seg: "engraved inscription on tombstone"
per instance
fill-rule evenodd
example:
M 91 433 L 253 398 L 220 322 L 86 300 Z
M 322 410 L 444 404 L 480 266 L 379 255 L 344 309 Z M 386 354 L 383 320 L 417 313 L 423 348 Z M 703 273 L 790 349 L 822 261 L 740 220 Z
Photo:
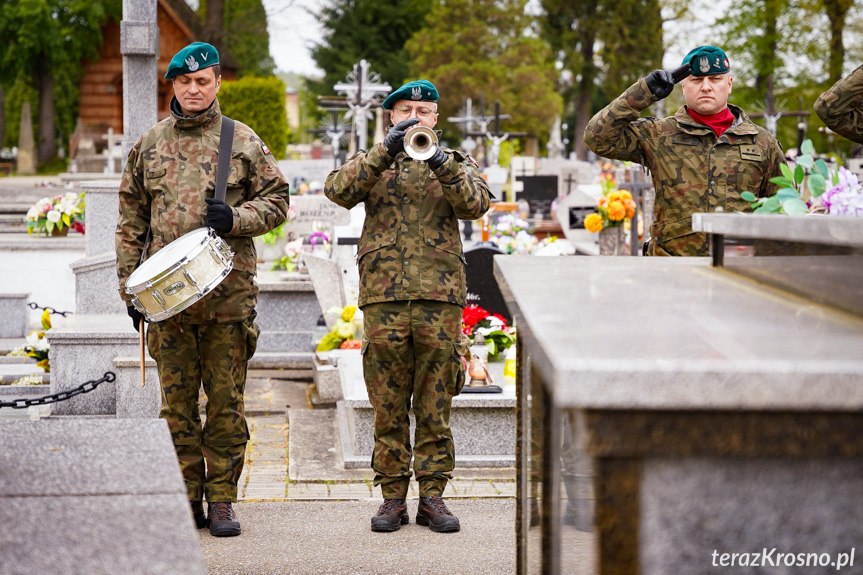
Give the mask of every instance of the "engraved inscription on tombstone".
M 558 176 L 524 176 L 518 179 L 523 183 L 522 189 L 517 195 L 516 199 L 519 200 L 523 199 L 527 201 L 530 207 L 530 212 L 533 217 L 542 214 L 543 219 L 551 219 L 551 205 L 558 195 Z
M 491 313 L 496 313 L 502 315 L 510 325 L 512 318 L 506 306 L 502 295 L 493 274 L 493 256 L 505 253 L 493 246 L 481 245 L 465 252 L 466 268 L 467 305 L 475 305 L 481 307 Z

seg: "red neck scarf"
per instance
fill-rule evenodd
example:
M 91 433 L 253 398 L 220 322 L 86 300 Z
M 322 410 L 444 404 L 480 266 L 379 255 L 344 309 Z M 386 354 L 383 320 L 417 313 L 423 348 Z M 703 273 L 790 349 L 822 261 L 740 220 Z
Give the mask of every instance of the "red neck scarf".
M 712 129 L 718 138 L 732 125 L 735 120 L 735 116 L 727 107 L 722 111 L 713 115 L 700 115 L 690 108 L 687 107 L 687 112 L 695 121 Z

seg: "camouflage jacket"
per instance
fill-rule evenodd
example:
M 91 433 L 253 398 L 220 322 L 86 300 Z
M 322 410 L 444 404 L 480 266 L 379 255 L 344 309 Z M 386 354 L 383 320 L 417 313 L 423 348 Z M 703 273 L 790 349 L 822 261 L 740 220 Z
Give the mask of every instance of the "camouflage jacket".
M 119 191 L 119 218 L 115 238 L 120 295 L 128 304 L 132 297 L 125 292 L 126 280 L 138 266 L 148 229 L 151 228 L 151 241 L 146 247 L 148 257 L 184 234 L 205 226 L 207 205 L 204 199 L 214 197 L 218 151 L 222 117 L 217 99 L 206 112 L 191 119 L 174 113 L 143 134 L 129 154 Z M 289 200 L 288 185 L 272 155 L 255 133 L 246 125 L 236 121 L 225 201 L 233 210 L 233 229 L 223 236 L 234 252 L 232 272 L 209 295 L 179 314 L 180 321 L 188 323 L 218 323 L 239 321 L 248 317 L 256 306 L 258 290 L 255 279 L 257 257 L 252 238 L 272 230 L 286 219 Z
M 781 175 L 780 164 L 784 162 L 784 155 L 777 141 L 764 129 L 755 125 L 737 106 L 728 105 L 737 120 L 718 139 L 712 130 L 691 118 L 684 105 L 674 116 L 661 119 L 640 117 L 640 112 L 657 101 L 642 79 L 592 118 L 587 126 L 584 137 L 586 145 L 600 156 L 642 164 L 651 171 L 656 194 L 654 212 L 655 219 L 651 230 L 650 255 L 708 256 L 708 246 L 705 234 L 691 231 L 691 214 L 701 212 L 746 211 L 750 205 L 739 197 L 741 192 L 750 191 L 760 197 L 773 195 L 779 188 L 768 179 Z
M 349 209 L 364 201 L 366 216 L 358 248 L 358 262 L 360 277 L 359 306 L 380 302 L 424 299 L 442 301 L 464 306 L 466 293 L 465 278 L 465 262 L 457 219 L 475 220 L 483 216 L 490 206 L 490 192 L 472 160 L 459 152 L 445 149 L 449 159 L 434 173 L 426 162 L 416 162 L 401 151 L 394 159 L 380 143 L 367 152 L 361 151 L 328 176 L 324 191 L 329 200 Z
M 856 68 L 849 76 L 840 80 L 818 98 L 814 106 L 815 111 L 829 129 L 856 143 L 863 143 L 863 66 Z

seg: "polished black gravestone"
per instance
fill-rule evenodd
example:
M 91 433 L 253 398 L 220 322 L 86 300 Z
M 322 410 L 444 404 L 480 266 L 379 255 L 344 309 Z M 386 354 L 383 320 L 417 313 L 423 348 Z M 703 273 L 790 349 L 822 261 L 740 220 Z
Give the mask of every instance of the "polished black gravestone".
M 517 179 L 523 183 L 523 189 L 515 195 L 517 200 L 523 200 L 527 201 L 530 207 L 531 216 L 535 218 L 538 214 L 542 214 L 543 219 L 551 219 L 551 205 L 558 195 L 558 176 L 522 176 Z
M 490 312 L 499 314 L 505 318 L 509 325 L 513 321 L 493 274 L 493 256 L 505 253 L 490 244 L 486 243 L 477 246 L 465 252 L 466 268 L 467 305 L 476 305 Z

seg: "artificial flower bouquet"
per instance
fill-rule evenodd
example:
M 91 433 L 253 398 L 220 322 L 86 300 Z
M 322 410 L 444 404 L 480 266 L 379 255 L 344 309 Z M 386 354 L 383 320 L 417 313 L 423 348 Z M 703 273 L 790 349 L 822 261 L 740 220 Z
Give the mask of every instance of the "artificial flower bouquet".
M 622 226 L 626 220 L 633 218 L 635 211 L 635 203 L 630 192 L 625 190 L 618 190 L 614 176 L 609 173 L 605 172 L 600 175 L 600 183 L 603 194 L 597 201 L 597 212 L 589 215 L 585 219 L 585 228 L 590 232 L 598 232 L 609 227 Z
M 489 355 L 496 358 L 500 352 L 505 350 L 514 344 L 516 335 L 514 327 L 507 326 L 506 320 L 498 314 L 492 314 L 479 306 L 471 305 L 463 309 L 462 332 L 470 338 L 472 344 L 476 334 L 482 334 L 489 349 Z
M 83 234 L 85 230 L 83 222 L 85 205 L 84 198 L 84 193 L 78 194 L 70 192 L 53 198 L 46 197 L 41 199 L 27 211 L 28 235 L 35 231 L 49 236 L 64 229 L 71 228 Z
M 780 187 L 775 195 L 764 198 L 758 198 L 750 191 L 741 192 L 741 199 L 751 203 L 755 213 L 780 213 L 801 215 L 810 213 L 840 216 L 863 216 L 863 189 L 857 176 L 843 167 L 831 170 L 823 159 L 815 159 L 815 152 L 811 140 L 805 140 L 801 146 L 802 155 L 796 158 L 796 165 L 793 170 L 786 164 L 780 164 L 782 175 L 769 180 Z
M 44 333 L 52 328 L 49 311 L 45 310 L 41 317 L 42 331 L 32 331 L 26 338 L 26 342 L 22 345 L 10 352 L 8 356 L 25 357 L 31 357 L 37 360 L 37 366 L 42 368 L 46 373 L 50 372 L 49 355 L 50 346 Z
M 322 337 L 316 349 L 318 351 L 327 351 L 335 349 L 358 349 L 363 331 L 363 313 L 354 305 L 348 305 L 341 309 L 336 307 L 329 310 L 324 314 L 325 318 L 332 318 L 335 314 L 337 318 L 329 333 Z M 329 321 L 326 325 L 331 325 Z

